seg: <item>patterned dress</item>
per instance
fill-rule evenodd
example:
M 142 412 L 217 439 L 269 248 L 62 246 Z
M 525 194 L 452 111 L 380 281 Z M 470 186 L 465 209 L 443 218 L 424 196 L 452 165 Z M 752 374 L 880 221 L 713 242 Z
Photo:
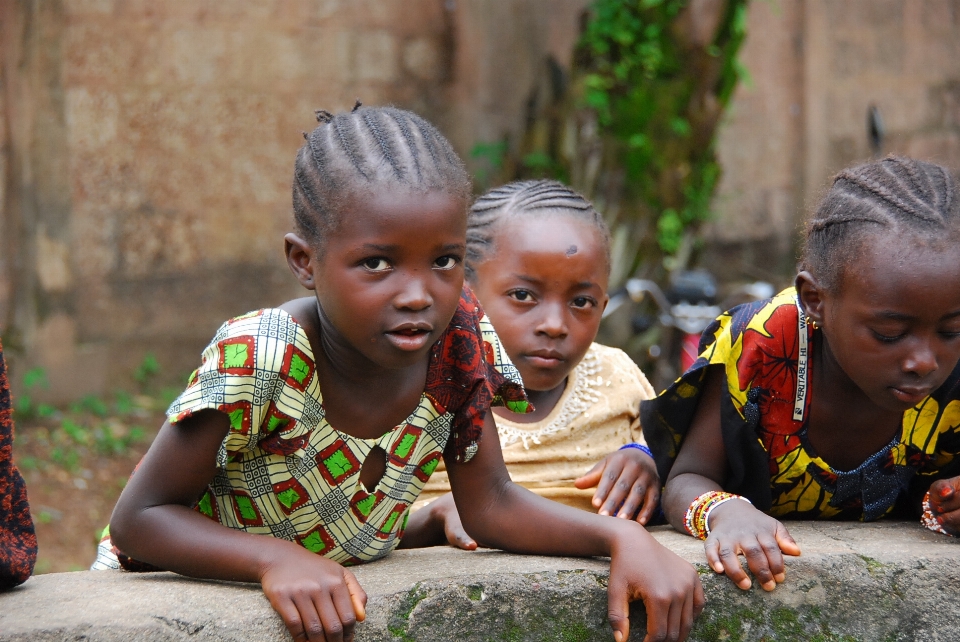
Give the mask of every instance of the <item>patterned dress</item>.
M 432 348 L 424 392 L 417 407 L 405 421 L 376 439 L 360 439 L 334 429 L 326 421 L 310 343 L 303 327 L 287 312 L 277 309 L 260 310 L 225 322 L 203 354 L 202 365 L 191 377 L 186 389 L 168 410 L 168 420 L 174 424 L 203 409 L 216 409 L 230 417 L 230 429 L 219 450 L 216 476 L 195 507 L 199 512 L 227 527 L 292 540 L 309 550 L 343 564 L 354 564 L 382 558 L 399 544 L 410 507 L 437 466 L 444 451 L 464 462 L 476 453 L 485 415 L 491 404 L 505 405 L 523 413 L 528 407 L 519 376 L 471 292 L 465 289 L 451 324 Z M 375 446 L 387 453 L 386 472 L 371 493 L 360 483 L 360 467 Z M 110 542 L 102 542 L 96 568 L 115 566 L 105 554 Z M 133 571 L 145 567 L 119 554 L 120 564 Z
M 504 462 L 514 482 L 546 498 L 595 513 L 591 502 L 595 489 L 578 489 L 572 483 L 603 458 L 628 442 L 644 443 L 640 428 L 639 407 L 641 401 L 655 396 L 654 390 L 636 364 L 621 350 L 594 343 L 570 374 L 561 397 L 548 415 L 534 423 L 521 423 L 495 414 Z M 416 510 L 450 490 L 443 463 L 426 485 L 413 509 Z
M 738 306 L 720 316 L 702 335 L 699 358 L 683 376 L 656 399 L 641 404 L 644 434 L 655 454 L 661 478 L 665 480 L 689 427 L 706 378 L 707 365 L 723 365 L 726 373 L 726 394 L 721 395 L 721 429 L 728 460 L 729 477 L 724 490 L 745 495 L 759 508 L 777 517 L 804 519 L 859 519 L 867 521 L 888 515 L 918 515 L 920 500 L 933 480 L 960 475 L 960 364 L 940 388 L 904 414 L 901 431 L 892 442 L 851 471 L 837 471 L 817 455 L 807 436 L 806 418 L 814 400 L 806 383 L 811 376 L 814 329 L 807 326 L 799 309 L 795 290 L 791 287 L 770 300 Z
M 37 541 L 31 516 L 24 481 L 13 461 L 12 454 L 14 431 L 10 393 L 6 369 L 0 345 L 0 590 L 11 588 L 26 581 L 33 571 L 37 555 Z

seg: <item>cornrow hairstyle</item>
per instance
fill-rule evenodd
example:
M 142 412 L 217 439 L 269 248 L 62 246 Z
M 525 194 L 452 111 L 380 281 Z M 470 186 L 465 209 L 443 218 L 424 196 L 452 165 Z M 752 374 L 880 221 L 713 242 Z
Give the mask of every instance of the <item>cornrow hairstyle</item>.
M 599 233 L 604 249 L 608 273 L 610 266 L 610 232 L 603 218 L 586 198 L 571 188 L 555 180 L 528 180 L 514 182 L 492 189 L 478 198 L 471 208 L 468 218 L 465 259 L 464 263 L 466 279 L 471 282 L 475 277 L 475 269 L 494 250 L 497 230 L 500 223 L 508 217 L 562 214 L 575 217 L 594 226 Z
M 831 188 L 807 224 L 801 266 L 812 273 L 827 290 L 839 288 L 843 271 L 857 255 L 869 234 L 884 231 L 900 234 L 920 234 L 934 239 L 956 237 L 960 231 L 960 203 L 956 178 L 945 167 L 904 157 L 889 156 L 884 159 L 845 169 L 836 176 Z
M 362 190 L 392 185 L 423 192 L 438 190 L 461 198 L 466 202 L 471 196 L 472 184 L 464 165 L 445 137 L 432 125 L 414 113 L 391 107 L 364 108 L 358 99 L 352 111 L 334 114 L 323 109 L 315 112 L 319 125 L 309 134 L 303 134 L 306 141 L 297 154 L 293 184 L 293 211 L 298 232 L 318 250 L 322 249 L 324 240 L 338 225 L 343 199 Z

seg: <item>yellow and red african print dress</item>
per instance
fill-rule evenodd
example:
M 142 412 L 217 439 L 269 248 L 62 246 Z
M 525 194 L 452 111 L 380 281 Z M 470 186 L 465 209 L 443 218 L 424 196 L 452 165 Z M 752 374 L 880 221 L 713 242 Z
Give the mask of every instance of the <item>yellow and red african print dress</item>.
M 722 314 L 702 335 L 699 358 L 681 378 L 655 399 L 641 404 L 644 436 L 655 453 L 661 480 L 666 478 L 692 420 L 704 384 L 708 365 L 724 366 L 728 393 L 721 396 L 721 427 L 728 459 L 729 477 L 724 490 L 747 496 L 755 505 L 777 517 L 807 519 L 874 519 L 891 514 L 919 513 L 920 498 L 934 480 L 959 474 L 960 432 L 960 364 L 941 387 L 904 415 L 901 432 L 895 439 L 852 471 L 837 471 L 819 457 L 807 439 L 805 420 L 811 403 L 817 403 L 803 383 L 816 364 L 804 357 L 806 344 L 813 345 L 815 331 L 802 322 L 794 288 L 788 288 L 772 299 L 740 306 Z
M 376 439 L 359 439 L 333 429 L 326 421 L 310 343 L 304 329 L 286 311 L 266 308 L 225 322 L 204 352 L 200 368 L 191 376 L 188 386 L 167 412 L 170 423 L 176 423 L 203 409 L 216 409 L 230 417 L 230 430 L 220 447 L 216 477 L 197 503 L 196 510 L 230 528 L 296 541 L 308 550 L 347 565 L 378 559 L 398 545 L 410 507 L 435 469 L 450 440 L 449 454 L 467 462 L 477 449 L 484 418 L 491 404 L 505 405 L 518 412 L 528 411 L 521 379 L 471 292 L 465 289 L 453 320 L 431 351 L 425 388 L 419 404 L 406 421 Z M 373 448 L 380 446 L 387 455 L 386 472 L 371 493 L 360 483 L 360 467 Z M 120 554 L 122 566 L 138 571 L 142 566 Z

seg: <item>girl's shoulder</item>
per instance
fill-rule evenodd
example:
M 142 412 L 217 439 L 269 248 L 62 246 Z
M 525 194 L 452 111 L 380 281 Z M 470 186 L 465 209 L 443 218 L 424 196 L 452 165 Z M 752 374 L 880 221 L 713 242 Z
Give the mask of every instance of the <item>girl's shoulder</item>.
M 599 391 L 608 393 L 625 394 L 639 401 L 655 397 L 655 391 L 638 365 L 622 349 L 593 343 L 575 370 L 575 385 L 580 386 L 593 379 L 594 384 L 599 377 Z
M 284 307 L 270 308 L 265 308 L 248 312 L 229 319 L 222 324 L 214 336 L 211 345 L 231 339 L 246 337 L 255 341 L 261 339 L 267 342 L 274 342 L 300 344 L 306 341 L 308 350 L 309 346 L 306 327 L 284 305 Z

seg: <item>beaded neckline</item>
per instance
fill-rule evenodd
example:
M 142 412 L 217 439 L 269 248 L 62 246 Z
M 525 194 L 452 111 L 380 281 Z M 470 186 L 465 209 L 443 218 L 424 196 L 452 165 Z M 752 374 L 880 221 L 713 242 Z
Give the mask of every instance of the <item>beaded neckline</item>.
M 601 362 L 595 351 L 591 349 L 569 375 L 564 396 L 559 403 L 559 409 L 554 409 L 555 417 L 543 426 L 534 430 L 525 430 L 498 419 L 497 428 L 501 443 L 504 447 L 521 441 L 525 449 L 529 449 L 531 443 L 539 445 L 542 437 L 555 434 L 568 427 L 574 418 L 580 415 L 601 398 L 593 389 L 603 385 L 603 380 L 599 374 L 601 370 Z

